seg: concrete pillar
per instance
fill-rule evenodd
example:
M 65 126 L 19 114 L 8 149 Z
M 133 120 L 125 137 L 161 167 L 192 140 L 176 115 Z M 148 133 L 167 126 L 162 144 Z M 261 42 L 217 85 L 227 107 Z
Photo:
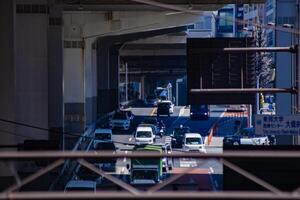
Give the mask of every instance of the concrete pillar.
M 84 82 L 85 88 L 84 87 L 85 93 L 85 121 L 86 125 L 88 125 L 92 123 L 96 120 L 97 116 L 97 55 L 96 44 L 93 39 L 86 39 L 85 41 L 84 62 L 85 78 Z
M 109 76 L 110 78 L 109 69 L 109 47 L 105 43 L 100 40 L 98 40 L 97 45 L 97 94 L 97 114 L 99 115 L 104 114 L 110 112 L 110 99 L 109 97 L 110 93 L 109 89 L 110 85 Z
M 109 51 L 109 77 L 110 85 L 109 83 L 110 102 L 110 110 L 114 110 L 118 108 L 119 108 L 120 101 L 119 96 L 119 78 L 120 80 L 119 69 L 120 62 L 119 53 L 120 45 L 115 45 L 111 47 Z
M 14 6 L 14 1 L 8 0 L 0 1 L 0 11 L 1 15 L 0 20 L 0 25 L 1 29 L 0 34 L 0 41 L 1 45 L 0 52 L 0 98 L 0 118 L 10 120 L 15 122 L 15 47 L 14 49 L 15 43 L 14 37 L 15 35 L 15 29 Z M 0 144 L 15 144 L 16 140 L 16 136 L 8 133 L 10 132 L 15 133 L 15 125 L 6 123 L 0 121 L 0 129 L 1 137 Z
M 64 78 L 64 130 L 68 132 L 78 133 L 82 133 L 84 129 L 84 53 L 83 42 L 79 40 L 73 40 L 71 41 L 67 41 L 73 43 L 77 45 L 68 46 L 64 48 L 64 72 L 63 70 Z
M 49 15 L 48 38 L 48 109 L 49 107 L 48 116 L 48 120 L 50 132 L 49 135 L 49 139 L 60 140 L 62 147 L 63 145 L 63 134 L 51 132 L 51 130 L 59 131 L 63 131 L 63 77 L 63 41 L 62 13 L 63 9 L 62 5 L 57 5 L 53 4 L 49 6 Z
M 14 38 L 15 32 L 14 1 L 10 0 L 0 0 L 0 11 L 1 15 L 0 20 L 0 25 L 1 29 L 0 34 L 0 42 L 1 46 L 0 51 L 0 114 L 0 119 L 5 119 L 15 121 L 15 60 L 15 42 Z M 14 124 L 10 124 L 0 121 L 0 132 L 1 136 L 0 145 L 16 144 L 17 140 L 17 136 L 15 134 L 15 128 Z M 6 165 L 0 162 L 0 190 L 4 189 L 10 185 L 8 184 L 13 184 L 14 180 Z

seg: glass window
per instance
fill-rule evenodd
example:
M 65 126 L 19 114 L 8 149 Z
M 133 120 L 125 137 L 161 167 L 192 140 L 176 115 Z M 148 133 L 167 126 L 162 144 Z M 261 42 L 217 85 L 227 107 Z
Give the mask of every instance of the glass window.
M 111 140 L 111 134 L 107 133 L 104 133 L 100 134 L 96 134 L 95 137 L 96 139 L 101 140 Z
M 186 144 L 195 145 L 202 144 L 202 142 L 201 138 L 186 138 Z
M 136 137 L 141 138 L 150 138 L 151 136 L 151 132 L 147 131 L 138 131 Z

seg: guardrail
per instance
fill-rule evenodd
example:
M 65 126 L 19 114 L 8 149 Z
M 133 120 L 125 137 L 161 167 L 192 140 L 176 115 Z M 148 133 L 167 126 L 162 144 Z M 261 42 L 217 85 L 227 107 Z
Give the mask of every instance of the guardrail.
M 107 114 L 99 118 L 96 122 L 89 126 L 89 128 L 84 132 L 82 136 L 80 136 L 74 147 L 71 151 L 88 151 L 93 141 L 93 134 L 95 130 L 99 124 L 106 123 L 105 121 L 109 119 L 114 113 L 114 111 L 112 112 Z M 73 173 L 73 170 L 78 166 L 78 162 L 73 162 L 69 159 L 65 161 L 63 166 L 59 174 L 55 180 L 52 183 L 49 188 L 50 191 L 61 189 L 62 185 L 68 180 L 69 180 Z

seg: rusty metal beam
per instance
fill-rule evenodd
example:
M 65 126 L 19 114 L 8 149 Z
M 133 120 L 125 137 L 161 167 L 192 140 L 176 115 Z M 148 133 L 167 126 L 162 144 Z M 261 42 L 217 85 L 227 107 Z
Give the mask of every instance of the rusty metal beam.
M 286 52 L 297 53 L 297 44 L 296 46 L 286 47 L 240 47 L 222 48 L 190 48 L 188 52 L 192 54 L 196 54 L 201 52 L 216 53 L 232 53 L 251 52 Z
M 117 199 L 115 200 L 124 199 L 185 199 L 183 200 L 190 199 L 244 199 L 251 200 L 249 199 L 258 200 L 278 200 L 276 199 L 285 200 L 291 200 L 300 199 L 300 194 L 293 194 L 289 192 L 284 192 L 279 195 L 275 194 L 271 192 L 264 192 L 242 191 L 232 191 L 210 192 L 204 191 L 200 192 L 196 191 L 181 192 L 175 191 L 156 192 L 152 194 L 148 194 L 144 192 L 137 195 L 134 195 L 128 192 L 124 192 L 120 191 L 116 192 L 115 191 L 109 192 L 103 192 L 99 191 L 95 192 L 70 192 L 72 191 L 66 193 L 62 192 L 25 192 L 11 193 L 8 195 L 0 193 L 0 200 L 6 200 L 10 199 L 21 200 L 25 200 L 56 199 L 94 199 Z
M 225 88 L 207 89 L 192 89 L 191 88 L 190 93 L 195 94 L 228 94 L 237 93 L 241 94 L 256 93 L 289 93 L 296 94 L 298 93 L 298 89 L 293 87 L 294 88 Z
M 166 153 L 142 152 L 135 152 L 128 154 L 122 152 L 115 153 L 111 151 L 74 151 L 76 152 L 68 151 L 41 151 L 37 152 L 19 151 L 14 151 L 0 152 L 0 160 L 33 160 L 37 159 L 42 160 L 42 159 L 59 158 L 67 159 L 68 158 L 72 159 L 85 158 L 120 158 L 124 157 L 131 158 L 160 158 L 164 157 L 177 158 L 182 158 L 186 157 L 191 158 L 300 158 L 300 151 L 274 151 L 268 150 L 260 151 L 262 150 L 240 151 L 231 151 L 227 150 L 222 153 L 214 153 L 206 154 L 195 152 L 188 152 L 172 153 L 170 154 Z

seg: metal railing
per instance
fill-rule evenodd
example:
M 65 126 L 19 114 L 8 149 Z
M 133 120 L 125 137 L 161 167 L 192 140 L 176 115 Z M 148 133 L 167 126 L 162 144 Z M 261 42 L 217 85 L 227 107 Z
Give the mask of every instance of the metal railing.
M 107 121 L 114 113 L 115 112 L 111 112 L 101 117 L 94 123 L 90 125 L 88 129 L 84 132 L 82 136 L 80 136 L 74 147 L 71 151 L 85 151 L 89 150 L 90 146 L 92 145 L 93 139 L 93 134 L 98 124 L 106 123 L 106 119 Z M 64 182 L 63 180 L 62 182 L 62 177 L 67 175 L 68 177 L 65 179 L 69 180 L 71 175 L 72 177 L 73 170 L 77 168 L 78 163 L 76 161 L 75 163 L 68 159 L 68 160 L 65 161 L 63 166 L 59 174 L 55 180 L 52 183 L 49 188 L 50 192 L 51 191 L 56 189 L 58 184 Z

